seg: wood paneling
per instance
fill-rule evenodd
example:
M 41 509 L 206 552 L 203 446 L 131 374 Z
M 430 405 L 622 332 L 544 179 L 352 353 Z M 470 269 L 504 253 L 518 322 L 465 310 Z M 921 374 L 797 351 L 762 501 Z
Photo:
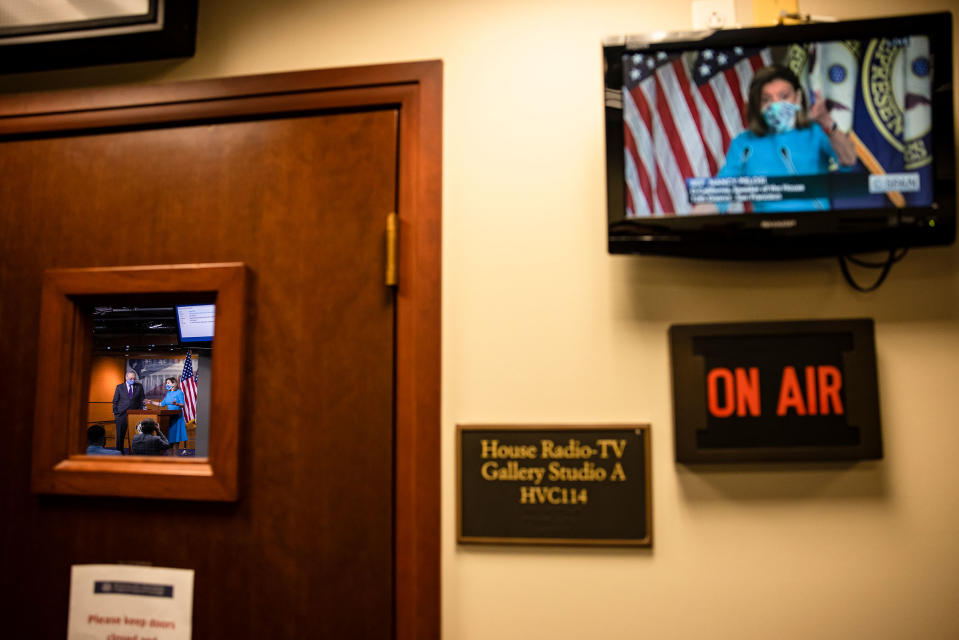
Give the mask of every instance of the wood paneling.
M 63 611 L 40 620 L 42 636 L 63 636 L 69 568 L 72 563 L 136 560 L 196 569 L 195 637 L 439 637 L 439 343 L 441 68 L 436 62 L 44 96 L 0 99 L 0 170 L 6 177 L 0 184 L 0 330 L 3 358 L 19 375 L 0 391 L 12 443 L 2 454 L 7 480 L 0 508 L 16 526 L 2 529 L 4 604 L 22 612 Z M 226 505 L 31 495 L 27 483 L 37 364 L 35 356 L 40 274 L 47 268 L 242 260 L 252 272 L 246 364 L 238 390 L 247 416 L 240 431 L 240 501 Z M 392 208 L 400 213 L 400 285 L 395 294 L 382 287 L 382 223 Z M 24 615 L 12 632 L 36 631 L 37 616 Z M 142 250 L 144 239 L 166 239 Z M 134 554 L 127 541 L 143 540 Z

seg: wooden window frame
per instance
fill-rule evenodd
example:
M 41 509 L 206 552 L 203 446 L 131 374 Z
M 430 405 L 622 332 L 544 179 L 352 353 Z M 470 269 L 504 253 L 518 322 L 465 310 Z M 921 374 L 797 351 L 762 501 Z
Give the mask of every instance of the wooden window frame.
M 247 307 L 247 268 L 241 263 L 151 266 L 47 270 L 44 274 L 39 322 L 38 363 L 38 388 L 46 390 L 36 398 L 32 462 L 32 489 L 39 493 L 70 494 L 197 500 L 232 501 L 238 498 L 238 446 L 241 412 L 239 396 L 234 392 L 242 383 Z M 203 458 L 169 458 L 90 456 L 77 454 L 78 433 L 85 422 L 93 338 L 91 318 L 82 303 L 89 295 L 105 299 L 121 296 L 160 294 L 209 294 L 216 297 L 216 347 L 212 357 L 210 392 L 211 419 L 210 456 Z

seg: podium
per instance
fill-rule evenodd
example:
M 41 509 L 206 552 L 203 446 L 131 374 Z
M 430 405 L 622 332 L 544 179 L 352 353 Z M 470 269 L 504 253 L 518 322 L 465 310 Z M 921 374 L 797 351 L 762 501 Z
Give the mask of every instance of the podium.
M 136 431 L 136 425 L 140 422 L 149 418 L 154 420 L 164 437 L 168 437 L 171 419 L 174 419 L 180 415 L 181 411 L 156 408 L 155 409 L 133 410 L 128 410 L 127 415 L 127 423 L 126 439 L 132 453 L 132 438 Z

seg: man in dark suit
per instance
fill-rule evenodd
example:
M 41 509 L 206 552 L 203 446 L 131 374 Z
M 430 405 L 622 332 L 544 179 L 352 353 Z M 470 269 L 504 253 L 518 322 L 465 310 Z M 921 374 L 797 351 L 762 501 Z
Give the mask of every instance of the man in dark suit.
M 127 429 L 127 411 L 131 409 L 139 410 L 144 408 L 145 396 L 143 386 L 136 381 L 136 372 L 127 370 L 125 382 L 117 385 L 113 400 L 113 413 L 115 418 L 116 432 L 116 449 L 122 453 L 124 449 L 124 440 Z

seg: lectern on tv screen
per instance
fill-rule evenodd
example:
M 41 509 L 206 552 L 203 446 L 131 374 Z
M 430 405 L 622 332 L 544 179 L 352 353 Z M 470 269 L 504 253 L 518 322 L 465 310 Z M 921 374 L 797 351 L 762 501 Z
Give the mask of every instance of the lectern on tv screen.
M 953 243 L 955 236 L 956 174 L 953 111 L 951 13 L 940 13 L 868 20 L 612 38 L 604 45 L 609 249 L 611 253 L 646 253 L 734 259 L 810 257 Z

